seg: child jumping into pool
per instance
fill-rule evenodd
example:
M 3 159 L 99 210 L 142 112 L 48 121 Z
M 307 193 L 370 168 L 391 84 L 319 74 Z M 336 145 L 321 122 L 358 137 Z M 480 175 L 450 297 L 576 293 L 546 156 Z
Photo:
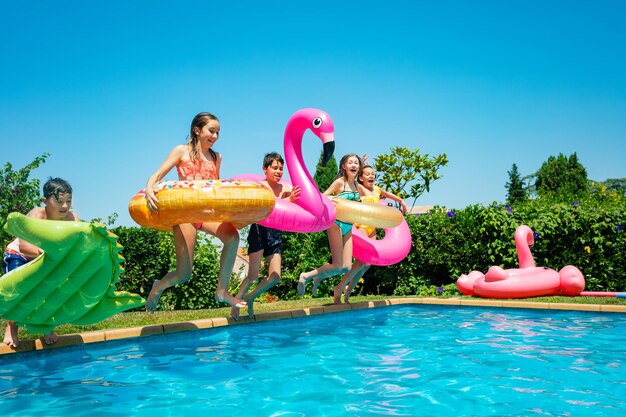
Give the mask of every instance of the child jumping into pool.
M 362 169 L 358 177 L 358 181 L 364 188 L 361 198 L 362 202 L 378 203 L 381 197 L 395 201 L 400 205 L 402 213 L 407 212 L 407 207 L 403 199 L 394 194 L 375 185 L 375 181 L 376 175 L 374 169 L 369 165 L 365 165 Z M 350 295 L 353 289 L 371 265 L 357 259 L 352 265 L 351 270 L 345 274 L 339 284 L 334 287 L 334 304 L 341 304 L 341 294 L 344 293 L 344 303 L 348 304 Z M 375 238 L 376 234 L 376 228 L 370 226 L 354 224 L 358 227 L 366 231 L 369 237 Z
M 72 188 L 68 182 L 60 178 L 49 178 L 43 186 L 43 199 L 44 207 L 37 207 L 31 210 L 26 216 L 39 219 L 67 221 L 79 221 L 80 219 L 72 209 Z M 21 239 L 17 238 L 7 245 L 5 250 L 2 264 L 4 272 L 7 273 L 33 260 L 42 254 L 43 250 L 36 246 Z M 19 344 L 18 327 L 14 321 L 7 321 L 4 339 L 4 343 L 15 349 Z M 44 342 L 47 344 L 55 343 L 58 339 L 57 334 L 53 332 L 44 336 Z
M 227 293 L 239 242 L 239 233 L 231 223 L 197 223 L 195 224 L 181 224 L 172 227 L 176 254 L 176 269 L 167 273 L 161 280 L 155 280 L 146 301 L 146 311 L 155 312 L 162 292 L 170 287 L 187 281 L 191 277 L 193 266 L 193 259 L 196 242 L 197 231 L 201 230 L 215 236 L 222 241 L 223 247 L 220 258 L 220 267 L 216 295 L 216 301 L 225 302 L 234 307 L 244 307 L 246 302 Z M 216 116 L 207 112 L 196 114 L 191 124 L 188 143 L 176 146 L 157 170 L 148 180 L 145 191 L 148 208 L 153 212 L 159 210 L 159 202 L 154 191 L 154 186 L 176 165 L 179 180 L 204 180 L 219 179 L 222 156 L 211 148 L 219 138 L 220 124 Z
M 352 224 L 336 220 L 334 224 L 326 231 L 331 253 L 331 262 L 311 271 L 300 274 L 297 290 L 299 295 L 303 295 L 308 281 L 313 279 L 313 295 L 317 296 L 317 288 L 322 279 L 327 277 L 345 273 L 349 271 L 352 265 Z M 337 178 L 333 182 L 323 194 L 329 196 L 335 196 L 349 200 L 359 201 L 361 194 L 365 194 L 363 186 L 356 181 L 357 176 L 360 171 L 362 163 L 358 155 L 351 153 L 343 156 L 340 161 L 340 166 Z
M 254 299 L 280 282 L 282 261 L 282 231 L 256 224 L 252 224 L 247 238 L 249 258 L 248 274 L 242 282 L 236 297 L 244 300 L 247 304 L 249 318 L 254 315 Z M 265 174 L 265 180 L 260 183 L 272 191 L 275 197 L 292 202 L 298 201 L 300 195 L 300 187 L 296 185 L 292 188 L 291 186 L 279 183 L 283 176 L 284 164 L 283 156 L 275 152 L 265 154 L 263 162 L 263 170 Z M 252 291 L 248 292 L 250 286 L 259 279 L 259 271 L 264 257 L 268 268 L 267 278 L 261 281 Z M 239 317 L 239 309 L 236 305 L 231 308 L 231 315 L 235 318 Z

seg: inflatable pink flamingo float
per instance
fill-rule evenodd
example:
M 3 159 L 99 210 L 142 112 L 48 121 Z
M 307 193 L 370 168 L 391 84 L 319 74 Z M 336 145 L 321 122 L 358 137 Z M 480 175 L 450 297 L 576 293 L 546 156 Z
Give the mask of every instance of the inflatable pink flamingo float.
M 309 129 L 322 141 L 324 154 L 322 161 L 323 165 L 329 160 L 334 151 L 334 123 L 328 114 L 321 110 L 310 108 L 305 108 L 294 113 L 287 123 L 284 136 L 284 156 L 292 185 L 297 185 L 301 188 L 300 198 L 294 204 L 281 199 L 276 199 L 274 208 L 270 215 L 258 224 L 283 231 L 304 233 L 324 231 L 329 228 L 335 219 L 335 208 L 330 199 L 320 193 L 304 162 L 302 152 L 302 142 L 305 131 Z M 246 174 L 232 178 L 261 182 L 264 176 Z
M 294 113 L 287 123 L 284 136 L 284 156 L 292 185 L 300 185 L 301 191 L 299 200 L 293 203 L 280 199 L 275 199 L 275 207 L 269 216 L 258 224 L 284 231 L 305 233 L 323 231 L 329 228 L 335 219 L 335 207 L 331 200 L 319 191 L 304 163 L 302 152 L 302 142 L 305 131 L 309 128 L 322 142 L 324 147 L 323 164 L 332 156 L 334 149 L 334 125 L 329 115 L 320 109 L 306 108 Z M 409 227 L 404 219 L 400 225 L 385 230 L 385 238 L 380 240 L 371 239 L 363 231 L 357 231 L 354 235 L 354 254 L 356 258 L 370 264 L 382 266 L 396 263 L 405 258 L 411 247 L 411 239 Z M 244 174 L 232 178 L 260 182 L 264 180 L 264 175 Z M 281 183 L 290 183 L 283 179 Z
M 521 225 L 515 231 L 515 241 L 519 262 L 519 268 L 511 269 L 504 269 L 498 266 L 492 266 L 485 275 L 478 271 L 473 271 L 466 275 L 461 275 L 457 281 L 457 286 L 463 295 L 472 295 L 487 298 L 522 298 L 553 295 L 568 295 L 573 296 L 580 295 L 586 285 L 583 275 L 579 269 L 571 265 L 566 266 L 558 272 L 546 267 L 536 267 L 530 249 L 534 242 L 533 231 L 527 225 Z
M 401 261 L 407 256 L 411 248 L 412 243 L 410 230 L 404 217 L 401 223 L 396 227 L 384 229 L 385 234 L 384 238 L 379 240 L 368 237 L 366 232 L 362 229 L 355 227 L 352 228 L 353 240 L 353 253 L 354 257 L 368 264 L 379 266 L 383 266 L 392 265 Z

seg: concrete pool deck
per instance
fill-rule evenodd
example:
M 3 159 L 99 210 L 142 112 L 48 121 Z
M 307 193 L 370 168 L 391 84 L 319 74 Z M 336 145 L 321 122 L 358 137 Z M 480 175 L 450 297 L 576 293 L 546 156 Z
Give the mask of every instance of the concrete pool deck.
M 243 314 L 237 321 L 231 317 L 213 318 L 171 323 L 157 324 L 127 328 L 103 330 L 63 335 L 59 335 L 59 339 L 54 345 L 46 345 L 42 339 L 28 340 L 21 341 L 17 349 L 11 348 L 4 343 L 0 344 L 0 355 L 32 351 L 55 349 L 75 345 L 94 343 L 138 337 L 204 329 L 272 320 L 286 319 L 330 313 L 405 304 L 447 305 L 458 306 L 543 309 L 552 310 L 567 310 L 615 313 L 626 313 L 626 305 L 618 305 L 563 303 L 495 300 L 449 298 L 445 299 L 435 298 L 392 298 L 383 300 L 368 301 L 337 305 L 328 305 L 297 309 L 258 313 L 252 319 Z

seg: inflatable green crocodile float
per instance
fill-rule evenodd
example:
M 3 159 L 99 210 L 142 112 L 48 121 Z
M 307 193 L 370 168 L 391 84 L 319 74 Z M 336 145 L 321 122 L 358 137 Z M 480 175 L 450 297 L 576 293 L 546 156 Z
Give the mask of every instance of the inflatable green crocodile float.
M 0 316 L 27 328 L 30 332 L 47 334 L 60 324 L 86 325 L 96 323 L 125 310 L 142 306 L 146 302 L 141 296 L 122 291 L 116 291 L 115 285 L 123 271 L 121 263 L 125 260 L 119 253 L 123 247 L 117 242 L 118 237 L 107 230 L 104 225 L 82 222 L 45 220 L 31 218 L 18 213 L 10 213 L 5 226 L 6 231 L 43 249 L 44 253 L 32 261 L 0 277 Z

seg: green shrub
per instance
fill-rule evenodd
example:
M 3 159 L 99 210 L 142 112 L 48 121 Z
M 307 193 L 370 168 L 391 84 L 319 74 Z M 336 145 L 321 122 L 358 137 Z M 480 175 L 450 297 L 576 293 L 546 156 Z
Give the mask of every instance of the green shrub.
M 436 207 L 427 214 L 405 216 L 412 234 L 412 249 L 401 263 L 384 267 L 372 267 L 366 272 L 363 283 L 357 286 L 355 292 L 363 294 L 389 295 L 449 296 L 458 294 L 455 284 L 458 277 L 473 270 L 486 272 L 492 264 L 512 269 L 519 266 L 513 236 L 518 225 L 527 224 L 535 233 L 535 242 L 532 251 L 536 264 L 558 270 L 567 265 L 577 266 L 585 276 L 587 290 L 604 291 L 626 291 L 626 230 L 626 197 L 600 189 L 580 201 L 564 202 L 546 197 L 510 206 L 495 203 L 489 206 L 472 205 L 460 210 L 452 210 Z M 113 231 L 119 235 L 126 259 L 126 271 L 118 288 L 139 293 L 146 298 L 154 279 L 161 279 L 175 264 L 174 249 L 170 233 L 134 228 L 118 228 Z M 190 281 L 164 292 L 160 307 L 167 309 L 191 309 L 215 307 L 214 295 L 219 267 L 218 250 L 207 238 L 199 238 L 195 255 L 193 276 Z M 314 269 L 330 261 L 330 254 L 326 233 L 283 233 L 283 265 L 281 282 L 270 290 L 270 294 L 284 300 L 297 298 L 296 285 L 300 273 Z M 339 277 L 329 277 L 320 284 L 319 295 L 332 295 L 332 287 L 338 283 Z M 232 281 L 231 292 L 236 291 L 237 283 Z M 267 276 L 265 266 L 261 271 L 261 277 Z
M 122 253 L 125 258 L 124 271 L 117 289 L 138 293 L 146 299 L 155 279 L 161 279 L 169 271 L 175 269 L 175 252 L 172 234 L 145 228 L 123 227 L 117 227 L 111 231 L 118 235 L 120 244 L 124 247 Z M 204 233 L 200 233 L 197 240 L 194 256 L 194 266 L 192 276 L 188 282 L 173 287 L 165 291 L 160 300 L 159 309 L 197 309 L 218 307 L 214 297 L 217 284 L 217 276 L 219 268 L 219 255 L 216 247 Z

